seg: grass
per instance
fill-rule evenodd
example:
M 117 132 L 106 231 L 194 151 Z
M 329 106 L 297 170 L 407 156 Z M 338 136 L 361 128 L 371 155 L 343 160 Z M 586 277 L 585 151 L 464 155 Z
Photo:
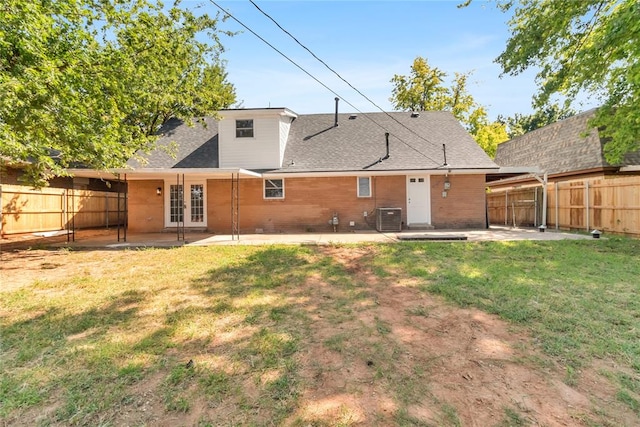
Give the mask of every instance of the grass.
M 619 379 L 619 400 L 625 403 L 638 414 L 639 396 L 637 386 L 640 380 L 640 261 L 640 241 L 613 237 L 597 243 L 588 241 L 475 243 L 454 245 L 442 244 L 413 244 L 385 246 L 374 260 L 377 271 L 400 271 L 410 276 L 422 278 L 421 289 L 438 294 L 461 306 L 472 306 L 497 315 L 511 322 L 527 326 L 540 344 L 543 351 L 564 365 L 566 369 L 565 383 L 575 385 L 581 367 L 595 359 L 611 359 L 633 370 L 631 381 Z
M 199 417 L 197 425 L 277 425 L 286 421 L 293 425 L 357 425 L 358 415 L 343 407 L 339 419 L 325 420 L 299 415 L 300 399 L 312 380 L 305 375 L 300 362 L 314 344 L 341 356 L 348 367 L 361 362 L 370 366 L 368 381 L 375 381 L 396 402 L 392 421 L 399 425 L 461 425 L 458 409 L 450 402 L 439 402 L 431 394 L 428 374 L 417 367 L 409 371 L 398 369 L 403 356 L 402 345 L 393 338 L 393 324 L 374 315 L 370 324 L 359 323 L 357 315 L 377 305 L 377 298 L 357 274 L 317 248 L 277 246 L 263 247 L 215 247 L 113 252 L 107 262 L 95 268 L 81 268 L 62 280 L 40 279 L 21 289 L 3 293 L 0 308 L 0 421 L 9 424 L 29 415 L 43 425 L 108 425 L 128 411 L 135 412 L 143 405 L 165 414 L 191 413 L 195 406 L 212 409 Z M 565 369 L 565 383 L 578 383 L 581 369 L 596 359 L 614 360 L 619 368 L 606 373 L 617 386 L 616 399 L 640 416 L 640 241 L 612 238 L 593 241 L 457 243 L 409 243 L 375 246 L 375 254 L 365 259 L 376 279 L 383 283 L 409 279 L 420 291 L 438 294 L 463 307 L 477 307 L 530 330 L 541 350 Z M 436 417 L 429 422 L 415 418 L 407 409 L 421 400 L 434 403 Z M 431 308 L 417 303 L 403 314 L 410 318 L 430 316 Z M 506 408 L 503 425 L 526 425 L 525 418 Z M 316 338 L 311 332 L 318 320 L 335 329 L 331 335 Z M 91 257 L 90 253 L 68 252 L 66 263 Z M 136 395 L 138 389 L 153 390 L 156 399 Z M 322 312 L 322 319 L 311 318 L 311 306 Z M 317 362 L 318 379 L 329 368 Z

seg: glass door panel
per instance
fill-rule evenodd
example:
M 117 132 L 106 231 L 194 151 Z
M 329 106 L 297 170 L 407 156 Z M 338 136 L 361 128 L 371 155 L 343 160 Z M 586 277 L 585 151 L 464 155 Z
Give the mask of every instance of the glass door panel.
M 182 185 L 177 185 L 173 184 L 175 185 L 170 185 L 170 192 L 169 196 L 170 200 L 169 206 L 170 212 L 170 223 L 176 223 L 184 221 L 184 205 L 183 190 Z
M 190 219 L 192 223 L 204 223 L 204 184 L 190 184 Z

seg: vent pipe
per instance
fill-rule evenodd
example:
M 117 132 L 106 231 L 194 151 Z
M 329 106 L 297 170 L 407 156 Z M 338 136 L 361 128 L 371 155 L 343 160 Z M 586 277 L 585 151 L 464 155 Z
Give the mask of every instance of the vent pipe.
M 335 112 L 334 127 L 337 127 L 338 125 L 338 108 L 339 98 L 337 97 L 335 97 Z
M 384 158 L 381 160 L 385 160 L 389 158 L 390 157 L 389 142 L 389 135 L 391 135 L 387 132 L 385 133 L 386 143 L 386 154 Z

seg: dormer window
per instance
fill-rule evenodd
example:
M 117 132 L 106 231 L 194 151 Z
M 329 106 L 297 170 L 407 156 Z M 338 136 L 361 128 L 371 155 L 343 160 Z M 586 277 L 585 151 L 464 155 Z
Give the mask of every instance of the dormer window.
M 236 120 L 236 137 L 239 138 L 254 137 L 253 119 L 249 119 L 247 120 Z

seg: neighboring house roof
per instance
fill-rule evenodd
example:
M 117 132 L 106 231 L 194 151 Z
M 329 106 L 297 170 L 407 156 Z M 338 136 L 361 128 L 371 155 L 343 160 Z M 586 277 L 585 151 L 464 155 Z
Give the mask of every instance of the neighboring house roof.
M 391 112 L 393 113 L 338 114 L 338 127 L 334 126 L 336 114 L 319 114 L 299 115 L 291 124 L 281 169 L 260 171 L 274 173 L 299 173 L 303 172 L 425 170 L 444 168 L 443 144 L 446 145 L 447 169 L 497 169 L 497 165 L 487 156 L 450 112 L 421 112 L 418 116 L 407 112 Z M 147 161 L 142 163 L 137 160 L 130 160 L 127 165 L 135 169 L 156 168 L 219 168 L 218 125 L 214 118 L 205 118 L 204 123 L 196 122 L 191 126 L 177 119 L 170 120 L 160 129 L 159 149 L 143 156 Z M 389 132 L 389 158 L 379 161 L 387 155 L 385 132 Z
M 495 160 L 499 166 L 538 166 L 541 171 L 550 174 L 560 174 L 613 167 L 604 159 L 603 147 L 606 142 L 600 135 L 597 128 L 588 127 L 588 121 L 594 117 L 597 109 L 593 109 L 533 131 L 498 145 Z M 627 154 L 624 163 L 616 166 L 640 165 L 640 152 Z
M 171 119 L 164 124 L 159 132 L 161 136 L 157 143 L 157 148 L 149 153 L 139 153 L 147 162 L 142 162 L 135 158 L 130 160 L 127 165 L 135 169 L 142 168 L 159 168 L 163 169 L 176 168 L 219 168 L 218 123 L 214 118 L 208 117 L 203 119 L 199 119 L 190 124 L 176 118 Z
M 453 169 L 480 169 L 497 167 L 459 123 L 450 112 L 422 112 L 417 115 L 406 112 L 390 112 L 392 113 L 338 114 L 338 127 L 334 126 L 335 114 L 319 114 L 301 115 L 292 123 L 282 168 L 276 172 L 339 171 L 367 170 L 374 171 L 434 169 L 444 167 L 443 143 L 446 145 L 447 165 Z M 386 143 L 385 132 L 389 132 L 389 158 L 379 162 L 386 154 Z

